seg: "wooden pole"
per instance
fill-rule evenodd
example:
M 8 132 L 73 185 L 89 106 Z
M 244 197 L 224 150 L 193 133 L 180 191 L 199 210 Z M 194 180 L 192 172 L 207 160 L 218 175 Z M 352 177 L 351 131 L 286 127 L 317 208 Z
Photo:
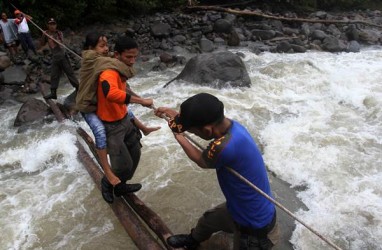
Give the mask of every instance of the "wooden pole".
M 115 199 L 113 203 L 110 206 L 124 228 L 138 248 L 144 250 L 148 249 L 153 250 L 164 250 L 161 246 L 148 231 L 144 224 L 140 221 L 132 210 L 123 199 Z M 103 174 L 97 165 L 90 156 L 82 145 L 82 144 L 77 141 L 76 144 L 79 150 L 78 155 L 82 160 L 86 169 L 92 178 L 96 185 L 98 189 L 101 189 L 101 185 L 100 185 Z
M 46 103 L 48 104 L 55 115 L 55 116 L 58 121 L 59 122 L 63 122 L 65 120 L 65 116 L 64 115 L 61 111 L 57 105 L 53 100 L 49 99 L 45 99 Z M 43 84 L 39 82 L 40 90 L 41 93 L 44 97 L 46 94 L 45 89 Z
M 147 228 L 123 199 L 116 199 L 110 206 L 124 228 L 138 248 L 144 250 L 148 249 L 153 250 L 163 250 L 163 248 L 148 231 Z M 101 189 L 100 185 L 103 174 L 100 169 L 83 147 L 77 140 L 76 144 L 79 150 L 78 153 L 79 157 L 95 183 L 98 189 Z M 53 111 L 58 121 L 61 122 L 65 120 L 65 118 L 63 114 L 56 104 L 56 103 L 49 99 L 45 100 L 49 105 Z M 87 143 L 93 139 L 80 127 L 77 131 L 84 139 Z M 93 148 L 89 146 L 96 158 L 98 161 L 98 156 L 93 146 Z M 39 83 L 41 92 L 44 97 L 45 93 L 43 85 Z M 161 235 L 161 239 L 165 241 L 172 233 L 168 234 L 164 234 L 165 238 Z M 144 207 L 143 201 L 142 204 L 136 206 L 141 208 Z M 155 213 L 148 209 L 147 214 Z M 158 216 L 159 220 L 151 219 L 153 221 L 159 221 L 160 219 Z
M 255 16 L 267 19 L 271 19 L 289 22 L 300 22 L 313 23 L 336 24 L 361 24 L 375 27 L 382 28 L 382 25 L 360 20 L 329 20 L 315 19 L 293 18 L 278 16 L 269 15 L 261 12 L 262 11 L 239 10 L 229 8 L 225 8 L 217 6 L 190 6 L 185 8 L 190 11 L 197 10 L 216 11 L 221 12 L 232 13 L 230 14 L 240 15 Z
M 145 205 L 143 201 L 138 198 L 135 194 L 129 194 L 122 196 L 125 200 L 134 210 L 139 216 L 147 225 L 159 238 L 166 247 L 166 248 L 170 250 L 175 249 L 167 244 L 167 238 L 173 235 L 173 234 L 158 215 L 155 212 Z M 82 128 L 78 128 L 77 133 L 82 137 L 89 147 L 93 154 L 96 158 L 99 163 L 99 160 L 97 155 L 95 146 L 93 140 Z M 100 168 L 98 167 L 99 172 Z M 182 249 L 184 248 L 179 248 Z

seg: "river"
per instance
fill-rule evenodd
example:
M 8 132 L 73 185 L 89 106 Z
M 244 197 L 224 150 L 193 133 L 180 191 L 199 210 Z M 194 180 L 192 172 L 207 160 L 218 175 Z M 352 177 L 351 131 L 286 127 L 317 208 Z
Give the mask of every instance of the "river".
M 136 68 L 142 72 L 130 81 L 132 88 L 143 96 L 153 98 L 156 106 L 167 106 L 178 108 L 181 102 L 191 95 L 201 92 L 213 93 L 224 102 L 227 116 L 244 124 L 261 147 L 266 164 L 271 171 L 298 190 L 298 196 L 308 209 L 300 209 L 296 215 L 343 249 L 382 249 L 382 48 L 368 47 L 357 53 L 339 53 L 309 52 L 302 54 L 279 54 L 265 53 L 256 55 L 244 49 L 235 49 L 245 54 L 244 60 L 252 82 L 251 88 L 236 89 L 228 88 L 221 90 L 178 82 L 174 82 L 164 89 L 163 85 L 179 73 L 183 67 L 179 67 L 160 72 L 148 72 L 150 62 L 138 64 Z M 12 124 L 21 105 L 6 103 L 0 107 L 0 207 L 1 249 L 137 249 L 104 200 L 77 156 L 76 131 L 77 124 L 70 121 L 63 122 L 37 123 L 20 134 Z M 143 188 L 137 194 L 148 206 L 158 213 L 174 233 L 187 233 L 205 210 L 224 201 L 214 171 L 200 169 L 188 159 L 174 139 L 164 120 L 154 116 L 152 110 L 132 105 L 135 114 L 146 125 L 163 127 L 158 131 L 143 137 L 142 160 L 132 181 L 143 183 Z M 298 223 L 291 239 L 294 248 L 306 250 L 329 249 L 328 245 Z M 58 101 L 62 102 L 72 89 L 61 81 Z M 80 126 L 91 133 L 85 122 L 80 120 Z

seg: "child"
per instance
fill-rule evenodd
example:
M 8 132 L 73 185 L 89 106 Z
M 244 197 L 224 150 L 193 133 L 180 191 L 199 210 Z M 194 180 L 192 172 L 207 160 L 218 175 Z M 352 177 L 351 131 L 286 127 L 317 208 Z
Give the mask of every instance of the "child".
M 107 57 L 109 51 L 106 36 L 97 32 L 91 32 L 86 37 L 82 59 L 80 73 L 80 83 L 76 99 L 76 105 L 78 110 L 79 110 L 90 127 L 95 137 L 97 152 L 100 159 L 101 165 L 105 173 L 106 179 L 114 186 L 121 182 L 120 181 L 111 170 L 107 157 L 106 144 L 106 134 L 104 126 L 102 122 L 95 113 L 97 105 L 96 95 L 97 87 L 97 78 L 102 71 L 106 69 L 114 69 L 127 78 L 130 78 L 135 75 L 133 69 L 116 59 Z M 129 109 L 129 115 L 136 126 L 146 135 L 161 128 L 159 127 L 147 127 L 138 120 Z M 101 183 L 104 185 L 105 181 Z

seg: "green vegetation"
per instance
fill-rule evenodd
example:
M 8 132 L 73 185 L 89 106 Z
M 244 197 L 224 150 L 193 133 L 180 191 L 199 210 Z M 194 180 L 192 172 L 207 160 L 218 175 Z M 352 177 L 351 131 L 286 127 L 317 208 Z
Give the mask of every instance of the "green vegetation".
M 382 7 L 382 0 L 282 0 L 278 2 L 286 2 L 297 8 L 302 9 L 304 8 L 308 10 L 339 10 L 364 9 L 369 8 Z
M 50 17 L 56 18 L 61 27 L 69 27 L 73 28 L 95 22 L 110 22 L 117 18 L 128 18 L 133 15 L 148 14 L 157 11 L 164 11 L 183 7 L 188 4 L 189 0 L 57 0 L 53 1 L 49 0 L 24 0 L 0 1 L 0 9 L 12 16 L 14 9 L 11 4 L 15 4 L 20 10 L 32 16 L 37 23 L 42 24 Z M 260 7 L 264 4 L 284 9 L 305 11 L 326 10 L 340 10 L 363 9 L 367 8 L 376 9 L 382 9 L 382 0 L 257 0 L 250 2 Z M 248 0 L 233 0 L 229 1 L 198 0 L 191 1 L 200 5 L 217 4 L 238 4 L 244 2 L 248 2 Z

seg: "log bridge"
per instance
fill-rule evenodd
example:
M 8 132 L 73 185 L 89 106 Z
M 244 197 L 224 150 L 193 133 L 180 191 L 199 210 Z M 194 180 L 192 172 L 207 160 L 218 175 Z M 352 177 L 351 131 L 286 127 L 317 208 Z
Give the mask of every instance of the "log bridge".
M 120 198 L 116 198 L 110 206 L 116 216 L 130 237 L 138 248 L 144 250 L 161 250 L 165 249 L 172 250 L 175 249 L 167 244 L 166 239 L 173 234 L 161 219 L 155 212 L 145 205 L 143 201 L 138 198 L 135 194 L 129 194 Z M 80 126 L 77 130 L 78 135 L 85 141 L 96 160 L 97 160 L 98 164 L 92 158 L 78 139 L 76 145 L 78 148 L 78 156 L 95 183 L 98 189 L 101 189 L 101 179 L 104 175 L 99 164 L 99 160 L 93 140 Z M 53 100 L 45 100 L 50 107 L 58 121 L 62 122 L 70 116 L 67 114 L 63 114 L 57 105 Z M 39 82 L 41 92 L 43 96 L 46 95 L 45 86 Z

